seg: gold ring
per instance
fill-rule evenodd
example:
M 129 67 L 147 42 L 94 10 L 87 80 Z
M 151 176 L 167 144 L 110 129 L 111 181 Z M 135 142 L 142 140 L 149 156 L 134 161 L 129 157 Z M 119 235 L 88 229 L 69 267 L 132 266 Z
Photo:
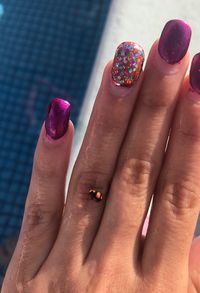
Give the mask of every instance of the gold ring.
M 90 189 L 89 192 L 90 199 L 94 200 L 98 202 L 102 200 L 103 198 L 103 194 L 101 192 L 94 189 Z

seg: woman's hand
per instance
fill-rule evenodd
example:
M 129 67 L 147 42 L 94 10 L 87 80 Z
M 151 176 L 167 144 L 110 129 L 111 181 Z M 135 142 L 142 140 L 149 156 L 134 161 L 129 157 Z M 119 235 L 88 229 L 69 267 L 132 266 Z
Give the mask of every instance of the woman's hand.
M 191 32 L 189 26 L 181 21 L 175 20 L 167 23 L 159 41 L 153 45 L 144 71 L 139 78 L 143 61 L 143 52 L 140 46 L 129 42 L 121 44 L 118 48 L 113 63 L 106 66 L 101 86 L 97 96 L 86 134 L 71 177 L 67 200 L 64 205 L 66 169 L 68 164 L 73 133 L 73 124 L 68 122 L 70 105 L 58 99 L 53 100 L 49 108 L 46 121 L 41 131 L 34 158 L 33 171 L 19 240 L 4 281 L 2 293 L 28 292 L 33 293 L 62 292 L 89 292 L 96 293 L 113 292 L 156 293 L 167 292 L 188 293 L 200 292 L 200 238 L 193 241 L 193 234 L 200 206 L 200 55 L 196 55 L 193 61 L 189 79 L 184 77 L 188 66 L 189 59 L 187 51 L 189 45 Z M 153 201 L 148 230 L 146 236 L 142 236 L 142 228 L 153 194 Z

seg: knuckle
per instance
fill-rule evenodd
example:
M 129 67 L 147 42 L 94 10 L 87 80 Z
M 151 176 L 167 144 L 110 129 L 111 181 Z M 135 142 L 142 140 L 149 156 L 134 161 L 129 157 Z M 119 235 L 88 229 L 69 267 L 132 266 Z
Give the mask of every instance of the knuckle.
M 169 107 L 170 102 L 169 99 L 167 99 L 165 95 L 160 95 L 160 93 L 152 93 L 148 91 L 144 91 L 144 89 L 141 94 L 141 98 L 140 99 L 143 105 L 146 107 L 150 108 L 150 109 L 158 111 L 159 109 L 161 110 L 166 108 Z
M 123 163 L 119 165 L 119 172 L 118 176 L 120 184 L 122 190 L 128 190 L 131 194 L 144 195 L 145 195 L 148 188 L 150 175 L 151 176 L 152 176 L 153 168 L 153 163 L 149 161 L 139 159 L 131 158 L 133 159 L 128 159 L 123 162 Z
M 197 130 L 193 127 L 188 127 L 188 125 L 184 125 L 184 126 L 183 128 L 183 124 L 182 127 L 179 128 L 179 134 L 182 140 L 184 141 L 188 141 L 193 143 L 195 142 L 199 143 L 200 141 L 200 135 L 199 131 L 195 131 Z
M 30 234 L 34 234 L 41 230 L 41 233 L 43 233 L 47 227 L 51 227 L 51 225 L 50 224 L 54 222 L 60 215 L 59 213 L 49 208 L 44 204 L 40 202 L 33 202 L 35 203 L 28 204 L 25 210 L 25 225 L 26 229 L 29 233 Z M 37 229 L 40 228 L 39 230 Z
M 168 184 L 164 189 L 164 196 L 165 200 L 168 204 L 172 213 L 178 216 L 184 215 L 191 211 L 195 210 L 199 204 L 199 198 L 200 198 L 197 186 L 190 180 L 182 180 L 184 181 L 174 183 L 170 185 Z
M 39 160 L 38 158 L 34 160 L 33 171 L 34 169 L 34 174 L 39 178 L 40 178 L 45 181 L 50 179 L 57 178 L 58 177 L 60 173 L 58 169 L 56 166 L 55 162 L 52 162 L 46 161 L 43 159 Z
M 110 177 L 108 174 L 96 171 L 84 171 L 79 174 L 76 179 L 76 184 L 72 185 L 75 186 L 75 193 L 79 203 L 83 204 L 83 205 L 88 203 L 89 196 L 88 194 L 90 189 L 95 189 L 99 191 L 104 195 L 105 195 L 108 189 Z M 74 189 L 73 192 L 74 194 Z

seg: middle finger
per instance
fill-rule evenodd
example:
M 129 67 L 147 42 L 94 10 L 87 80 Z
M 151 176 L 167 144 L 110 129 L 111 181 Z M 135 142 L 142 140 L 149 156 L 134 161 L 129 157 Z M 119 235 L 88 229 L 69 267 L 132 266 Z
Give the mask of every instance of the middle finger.
M 191 34 L 190 27 L 182 21 L 174 20 L 167 23 L 161 36 L 160 41 L 155 43 L 151 50 L 144 73 L 144 78 L 142 88 L 138 99 L 124 144 L 122 148 L 118 162 L 117 169 L 112 182 L 109 194 L 109 201 L 107 202 L 100 229 L 91 252 L 91 257 L 98 255 L 103 259 L 102 254 L 108 252 L 112 254 L 122 247 L 126 247 L 122 254 L 132 262 L 133 244 L 134 240 L 134 254 L 137 258 L 137 254 L 140 241 L 142 225 L 146 214 L 160 168 L 168 135 L 173 112 L 176 104 L 176 99 L 188 65 L 188 56 L 186 53 L 189 45 Z

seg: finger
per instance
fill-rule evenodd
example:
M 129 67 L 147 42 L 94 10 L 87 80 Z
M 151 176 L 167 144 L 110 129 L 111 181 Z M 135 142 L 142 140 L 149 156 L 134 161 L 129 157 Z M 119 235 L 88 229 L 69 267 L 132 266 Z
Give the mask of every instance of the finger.
M 142 86 L 133 115 L 119 158 L 116 172 L 111 187 L 109 196 L 110 200 L 107 202 L 102 223 L 91 258 L 94 254 L 102 256 L 101 252 L 110 249 L 115 253 L 116 249 L 120 249 L 121 246 L 126 247 L 123 252 L 131 261 L 133 250 L 133 241 L 134 243 L 134 261 L 137 262 L 138 254 L 138 250 L 140 245 L 142 226 L 153 191 L 157 176 L 159 172 L 164 152 L 169 130 L 171 120 L 180 86 L 186 71 L 188 63 L 188 54 L 178 63 L 173 65 L 167 63 L 163 60 L 158 52 L 158 41 L 153 45 L 144 73 L 144 78 Z M 190 35 L 188 30 L 187 46 L 189 45 Z M 182 25 L 181 20 L 178 25 Z M 175 42 L 180 42 L 178 38 Z M 186 30 L 190 29 L 187 25 Z M 177 22 L 174 22 L 175 28 Z M 159 46 L 162 45 L 160 40 Z M 114 250 L 113 245 L 116 246 Z
M 124 137 L 140 85 L 141 81 L 135 82 L 139 77 L 143 61 L 143 51 L 138 45 L 128 42 L 121 44 L 118 48 L 114 62 L 114 69 L 112 69 L 112 63 L 108 64 L 105 69 L 102 82 L 94 106 L 90 120 L 82 146 L 73 170 L 69 188 L 66 208 L 61 228 L 59 232 L 59 236 L 49 261 L 53 261 L 59 265 L 64 261 L 68 264 L 75 261 L 77 270 L 85 259 L 91 246 L 94 237 L 96 233 L 106 200 L 106 196 L 110 183 L 122 141 Z M 95 189 L 99 191 L 103 194 L 103 200 L 97 203 L 89 198 L 89 189 Z M 116 66 L 117 62 L 121 73 L 126 74 L 126 68 L 132 72 L 125 75 L 120 75 Z M 66 245 L 69 249 L 65 254 L 65 261 L 63 255 L 63 251 L 66 251 Z M 133 55 L 137 52 L 137 58 Z M 125 56 L 120 57 L 123 53 Z M 129 86 L 134 82 L 132 87 Z M 114 80 L 117 85 L 113 83 Z M 113 79 L 111 77 L 111 71 Z
M 71 146 L 73 135 L 73 125 L 70 121 L 68 125 L 69 118 L 70 104 L 64 100 L 58 99 L 54 99 L 50 104 L 46 121 L 41 130 L 34 157 L 32 174 L 24 215 L 22 227 L 16 249 L 7 274 L 12 276 L 19 285 L 33 278 L 48 255 L 53 245 L 56 238 L 62 215 L 64 203 L 65 181 Z
M 192 245 L 190 250 L 189 261 L 189 270 L 191 283 L 191 287 L 196 288 L 200 288 L 200 237 L 198 237 L 193 240 Z M 198 292 L 197 290 L 196 292 Z
M 145 270 L 149 269 L 150 264 L 154 266 L 159 266 L 167 272 L 170 263 L 170 270 L 178 273 L 187 272 L 188 266 L 188 257 L 200 206 L 200 111 L 199 94 L 191 90 L 187 80 L 184 87 L 179 106 L 177 110 L 175 119 L 164 165 L 158 183 L 157 190 L 155 195 L 149 227 L 146 240 L 143 261 Z M 159 256 L 154 252 L 159 250 Z M 176 278 L 178 274 L 174 274 L 173 277 Z M 172 259 L 177 259 L 173 263 Z

